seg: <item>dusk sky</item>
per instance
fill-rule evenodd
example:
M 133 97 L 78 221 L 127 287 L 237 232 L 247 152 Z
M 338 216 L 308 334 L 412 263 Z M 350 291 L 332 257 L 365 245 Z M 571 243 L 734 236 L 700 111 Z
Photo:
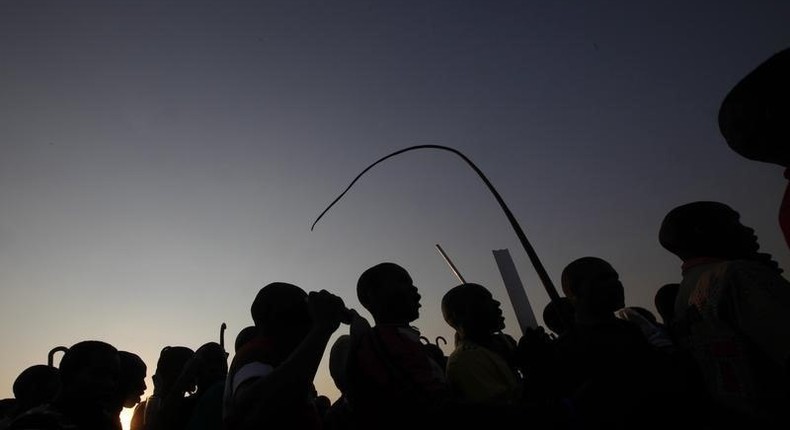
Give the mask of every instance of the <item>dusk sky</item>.
M 491 250 L 509 249 L 538 318 L 549 299 L 506 217 L 477 175 L 457 155 L 429 149 L 402 154 L 370 170 L 310 231 L 310 224 L 362 169 L 385 154 L 417 144 L 447 145 L 465 153 L 488 177 L 514 213 L 558 289 L 563 266 L 588 254 L 608 260 L 621 275 L 628 303 L 654 310 L 653 297 L 660 285 L 680 280 L 680 261 L 658 245 L 657 234 L 662 217 L 675 206 L 697 200 L 717 200 L 734 207 L 784 269 L 790 270 L 790 253 L 778 230 L 778 207 L 786 183 L 780 167 L 744 159 L 726 146 L 717 125 L 718 105 L 732 86 L 766 58 L 790 44 L 789 1 L 265 1 L 59 1 L 5 0 L 0 5 L 0 341 L 4 346 L 0 377 L 0 398 L 12 396 L 12 381 L 27 366 L 46 363 L 49 349 L 95 338 L 141 355 L 148 365 L 148 389 L 160 349 L 167 345 L 197 346 L 218 339 L 220 325 L 227 322 L 226 343 L 230 351 L 237 332 L 252 322 L 249 309 L 256 292 L 268 282 L 287 281 L 309 290 L 328 289 L 368 317 L 356 299 L 355 286 L 361 271 L 388 260 L 406 267 L 422 294 L 421 318 L 415 323 L 427 337 L 453 337 L 438 307 L 443 293 L 458 283 L 434 246 L 440 243 L 468 281 L 485 284 L 503 304 L 509 334 L 521 334 Z M 319 393 L 338 397 L 324 361 L 316 381 Z

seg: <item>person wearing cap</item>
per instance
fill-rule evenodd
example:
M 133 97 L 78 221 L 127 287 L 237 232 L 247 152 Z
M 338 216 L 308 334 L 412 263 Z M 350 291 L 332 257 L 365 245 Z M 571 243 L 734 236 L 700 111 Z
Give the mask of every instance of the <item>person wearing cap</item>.
M 784 168 L 784 177 L 790 181 L 790 47 L 772 55 L 744 77 L 728 92 L 720 106 L 718 117 L 719 129 L 728 146 L 737 153 L 747 159 L 779 165 Z M 790 182 L 788 182 L 779 209 L 779 223 L 786 242 L 790 247 Z
M 753 229 L 741 224 L 739 213 L 723 203 L 711 201 L 696 201 L 676 207 L 665 216 L 659 229 L 659 242 L 667 250 L 682 260 L 682 278 L 675 301 L 673 332 L 678 346 L 691 354 L 699 365 L 710 400 L 710 421 L 713 428 L 790 428 L 790 323 L 790 284 L 781 274 L 781 270 L 768 254 L 759 252 L 759 244 Z

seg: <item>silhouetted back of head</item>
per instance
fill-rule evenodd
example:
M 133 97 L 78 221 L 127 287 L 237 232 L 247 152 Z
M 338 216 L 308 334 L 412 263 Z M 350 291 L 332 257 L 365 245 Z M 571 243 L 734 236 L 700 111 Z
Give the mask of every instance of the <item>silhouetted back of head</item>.
M 185 364 L 194 354 L 193 350 L 184 346 L 166 346 L 160 352 L 155 373 L 153 378 L 155 391 L 160 394 L 164 394 L 168 392 L 180 374 Z
M 55 399 L 60 392 L 61 388 L 61 382 L 58 368 L 45 365 L 34 365 L 25 369 L 18 375 L 13 384 L 13 392 L 15 397 L 25 409 L 51 402 Z
M 62 398 L 69 403 L 79 403 L 89 405 L 100 405 L 110 410 L 115 406 L 120 370 L 120 359 L 116 348 L 105 342 L 93 340 L 86 340 L 72 345 L 64 355 L 59 365 L 59 369 L 62 383 Z
M 542 315 L 544 322 L 549 329 L 557 335 L 561 335 L 567 331 L 573 324 L 575 311 L 572 301 L 567 297 L 560 297 L 559 300 L 551 300 L 545 307 Z
M 307 302 L 307 293 L 300 287 L 288 283 L 276 282 L 267 285 L 260 289 L 253 302 L 251 308 L 252 318 L 260 333 L 270 335 L 277 335 L 285 333 L 303 334 L 308 330 L 311 323 Z
M 240 331 L 237 336 L 234 343 L 234 351 L 237 352 L 249 341 L 255 337 L 257 333 L 257 330 L 255 326 L 247 326 Z
M 741 224 L 739 214 L 728 206 L 722 203 L 710 201 L 698 201 L 679 206 L 671 210 L 665 217 L 662 222 L 659 233 L 659 242 L 666 249 L 685 261 L 692 258 L 705 257 L 728 259 L 748 259 L 755 256 L 759 248 L 754 230 Z
M 718 118 L 720 131 L 730 148 L 742 156 L 754 160 L 790 166 L 790 49 L 784 49 L 769 58 L 748 74 L 728 93 L 721 105 Z
M 659 288 L 654 297 L 654 304 L 664 323 L 668 325 L 673 321 L 674 317 L 675 302 L 679 289 L 679 283 L 668 283 Z
M 599 315 L 612 313 L 624 306 L 624 292 L 623 287 L 619 280 L 619 275 L 609 263 L 600 258 L 588 256 L 577 259 L 566 266 L 561 275 L 562 291 L 573 301 L 577 314 L 581 310 Z
M 357 295 L 360 302 L 372 315 L 377 324 L 386 323 L 407 323 L 415 320 L 419 317 L 420 297 L 408 272 L 402 267 L 394 263 L 386 262 L 375 265 L 363 272 L 358 280 L 357 287 Z
M 504 320 L 499 302 L 495 300 L 489 290 L 482 285 L 471 283 L 466 283 L 457 286 L 446 292 L 442 298 L 441 307 L 443 316 L 446 322 L 463 336 L 475 339 L 479 336 L 487 336 L 500 331 L 504 328 Z
M 337 387 L 343 394 L 347 388 L 347 372 L 346 368 L 348 360 L 348 356 L 351 343 L 351 335 L 345 334 L 338 337 L 330 349 L 329 364 L 330 375 Z
M 209 342 L 204 344 L 195 352 L 200 358 L 200 366 L 197 377 L 198 390 L 203 390 L 219 380 L 223 380 L 228 373 L 227 354 L 223 347 L 218 342 Z

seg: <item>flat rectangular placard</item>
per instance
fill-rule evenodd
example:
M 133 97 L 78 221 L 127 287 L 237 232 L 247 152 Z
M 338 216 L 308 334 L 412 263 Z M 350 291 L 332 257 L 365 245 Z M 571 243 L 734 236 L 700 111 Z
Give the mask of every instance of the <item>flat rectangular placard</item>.
M 522 334 L 526 333 L 526 328 L 537 328 L 538 324 L 522 283 L 512 259 L 507 249 L 493 250 L 494 256 L 516 315 Z

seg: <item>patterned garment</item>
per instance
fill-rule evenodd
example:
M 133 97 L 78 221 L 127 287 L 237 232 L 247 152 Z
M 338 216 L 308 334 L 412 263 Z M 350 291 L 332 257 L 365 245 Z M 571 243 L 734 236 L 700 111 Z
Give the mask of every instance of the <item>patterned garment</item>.
M 680 344 L 692 352 L 704 374 L 707 386 L 713 402 L 714 414 L 731 414 L 736 417 L 743 417 L 751 422 L 777 423 L 787 421 L 787 410 L 790 406 L 785 366 L 790 356 L 790 284 L 776 271 L 759 262 L 745 261 L 721 261 L 703 259 L 684 264 L 683 278 L 676 303 L 676 318 L 673 325 Z
M 378 326 L 368 330 L 353 342 L 348 362 L 349 400 L 361 423 L 361 428 L 399 428 L 403 425 L 414 425 L 416 420 L 421 420 L 449 399 L 449 395 L 443 369 L 431 357 L 420 340 L 420 333 L 412 328 L 401 326 Z

